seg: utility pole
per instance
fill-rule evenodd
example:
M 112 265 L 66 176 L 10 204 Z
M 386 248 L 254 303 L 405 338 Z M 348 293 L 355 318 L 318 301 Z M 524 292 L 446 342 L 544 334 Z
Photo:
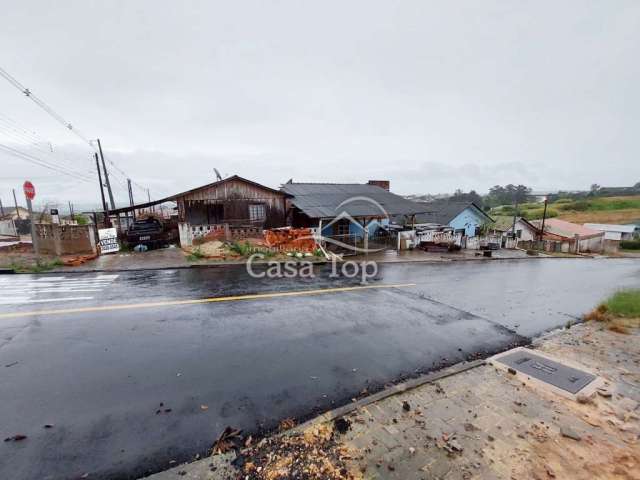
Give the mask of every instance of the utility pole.
M 150 192 L 150 191 L 148 188 L 146 189 L 148 198 L 148 202 L 151 203 Z M 155 212 L 155 210 L 154 206 L 151 206 L 151 211 L 154 212 Z
M 95 158 L 98 175 L 100 189 L 101 197 L 102 202 L 105 221 L 105 225 L 108 226 L 110 223 L 108 211 L 103 188 L 102 177 L 99 163 L 98 154 L 94 152 L 94 158 Z M 97 223 L 96 228 L 97 230 Z
M 68 202 L 69 206 L 70 217 L 71 221 L 74 221 L 74 215 L 73 206 L 71 202 L 70 201 Z
M 544 200 L 544 206 L 542 222 L 541 227 L 541 240 L 544 236 L 544 232 L 546 216 L 548 199 L 545 195 Z
M 112 211 L 116 209 L 113 195 L 107 170 L 102 150 L 101 145 L 100 139 L 97 139 L 99 150 L 105 177 L 105 180 L 109 196 L 110 203 Z
M 4 209 L 1 198 L 0 201 L 0 216 L 4 216 L 5 214 Z
M 513 219 L 512 232 L 512 238 L 516 238 L 516 216 L 518 212 L 518 197 L 516 192 L 515 199 L 515 203 Z
M 130 206 L 132 207 L 134 206 L 134 202 L 132 190 L 131 179 L 128 178 L 127 181 L 128 190 Z M 133 218 L 135 222 L 135 210 L 132 210 Z
M 16 196 L 15 189 L 12 189 L 14 201 L 15 207 L 15 211 L 18 219 L 22 218 L 20 216 L 17 199 Z

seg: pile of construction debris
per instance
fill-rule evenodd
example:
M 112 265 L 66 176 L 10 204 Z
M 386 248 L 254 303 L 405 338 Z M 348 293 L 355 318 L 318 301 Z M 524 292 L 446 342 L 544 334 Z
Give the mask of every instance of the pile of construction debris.
M 342 426 L 324 423 L 301 430 L 296 430 L 264 439 L 254 444 L 250 436 L 242 441 L 238 430 L 226 429 L 214 446 L 214 453 L 223 453 L 242 442 L 244 448 L 237 450 L 237 457 L 232 463 L 241 473 L 239 478 L 255 480 L 297 479 L 304 480 L 343 480 L 348 479 L 355 480 L 363 478 L 361 472 L 350 467 L 349 460 L 353 459 L 354 452 L 339 443 L 339 437 L 344 429 Z
M 313 253 L 318 247 L 315 240 L 313 232 L 310 228 L 296 228 L 287 227 L 268 230 L 265 230 L 264 234 L 265 242 L 268 247 L 276 248 L 281 251 L 289 251 Z
M 259 252 L 275 256 L 310 256 L 322 251 L 322 256 L 326 255 L 316 242 L 312 229 L 306 228 L 297 229 L 289 227 L 264 230 L 263 236 L 256 238 L 249 237 L 234 241 L 228 241 L 224 239 L 224 231 L 220 230 L 213 231 L 193 240 L 193 247 L 184 247 L 189 254 L 196 254 L 201 257 L 224 260 L 245 257 L 252 253 Z

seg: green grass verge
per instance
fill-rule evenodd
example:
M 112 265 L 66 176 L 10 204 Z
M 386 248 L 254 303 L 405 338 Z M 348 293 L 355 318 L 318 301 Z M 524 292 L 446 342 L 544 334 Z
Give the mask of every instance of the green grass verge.
M 51 270 L 57 267 L 64 265 L 61 259 L 57 258 L 47 261 L 48 260 L 37 259 L 34 264 L 27 264 L 14 262 L 9 264 L 7 267 L 17 272 L 22 273 L 40 273 Z
M 629 197 L 599 197 L 574 199 L 562 198 L 552 203 L 548 203 L 547 216 L 549 218 L 557 216 L 561 213 L 580 212 L 612 212 L 620 210 L 625 210 L 640 209 L 640 196 L 633 196 Z M 543 203 L 533 203 L 529 202 L 518 205 L 518 214 L 530 220 L 542 218 L 543 207 Z M 490 212 L 495 215 L 513 215 L 515 210 L 513 205 L 501 205 L 493 208 Z
M 630 289 L 628 290 L 622 290 L 616 293 L 605 302 L 607 310 L 610 314 L 622 317 L 640 317 L 640 289 Z

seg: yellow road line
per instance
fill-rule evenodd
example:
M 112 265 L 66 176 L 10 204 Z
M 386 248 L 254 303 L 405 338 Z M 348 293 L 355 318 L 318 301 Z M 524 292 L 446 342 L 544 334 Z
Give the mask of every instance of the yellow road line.
M 371 289 L 398 288 L 414 286 L 417 284 L 411 283 L 404 284 L 390 284 L 370 285 L 350 287 L 342 287 L 321 289 L 254 294 L 220 297 L 214 297 L 199 299 L 173 300 L 157 302 L 126 304 L 122 304 L 88 307 L 48 310 L 42 310 L 26 312 L 19 312 L 0 314 L 0 319 L 5 318 L 9 318 L 24 317 L 36 315 L 48 315 L 78 313 L 133 309 L 151 308 L 158 307 L 235 301 L 246 300 L 253 300 L 286 297 L 312 295 L 330 293 L 355 291 Z

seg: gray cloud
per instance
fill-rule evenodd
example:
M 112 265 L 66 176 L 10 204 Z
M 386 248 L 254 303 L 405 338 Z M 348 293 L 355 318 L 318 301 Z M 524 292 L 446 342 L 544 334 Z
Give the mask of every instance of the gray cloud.
M 640 63 L 640 4 L 632 0 L 609 3 L 582 1 L 509 3 L 498 1 L 468 2 L 190 2 L 183 4 L 162 1 L 108 2 L 86 1 L 24 1 L 4 10 L 0 41 L 2 65 L 90 136 L 102 138 L 108 156 L 138 183 L 148 186 L 155 197 L 213 180 L 213 167 L 276 186 L 290 178 L 313 181 L 365 181 L 372 177 L 389 178 L 398 193 L 442 192 L 460 188 L 484 191 L 496 183 L 525 183 L 536 188 L 587 188 L 589 184 L 626 185 L 640 180 L 640 148 L 636 139 L 640 115 Z M 0 82 L 0 112 L 48 139 L 79 168 L 91 168 L 90 152 L 8 84 Z M 43 198 L 95 203 L 96 187 L 48 175 L 46 170 L 0 155 L 0 198 L 7 202 L 9 190 L 24 177 L 39 178 Z

